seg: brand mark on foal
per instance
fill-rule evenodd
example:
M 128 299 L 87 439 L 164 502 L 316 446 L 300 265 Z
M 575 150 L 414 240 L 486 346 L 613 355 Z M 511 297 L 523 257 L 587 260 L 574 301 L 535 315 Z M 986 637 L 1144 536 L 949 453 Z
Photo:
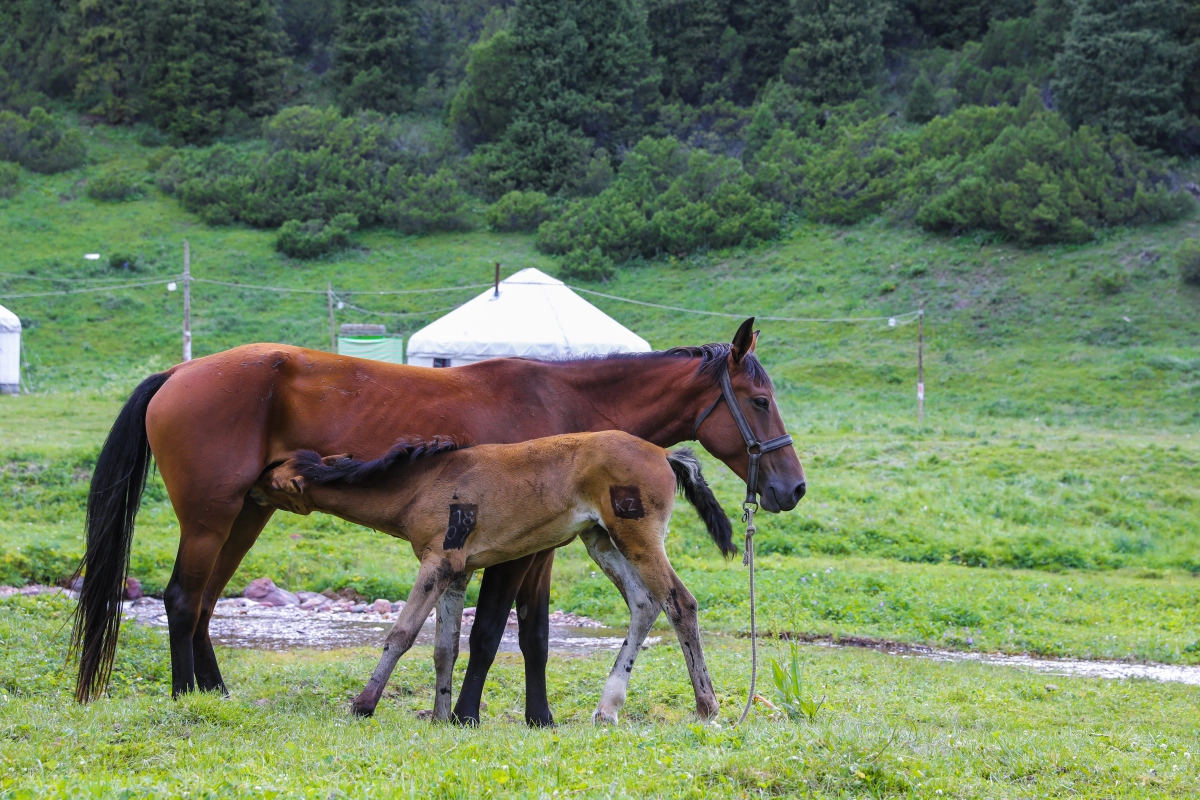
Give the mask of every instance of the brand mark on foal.
M 443 550 L 460 549 L 464 547 L 467 537 L 475 529 L 478 509 L 477 504 L 451 503 L 449 507 L 449 520 L 447 532 L 443 545 Z
M 610 496 L 615 515 L 619 518 L 632 519 L 644 518 L 645 514 L 639 487 L 635 486 L 622 486 L 612 485 L 610 489 Z

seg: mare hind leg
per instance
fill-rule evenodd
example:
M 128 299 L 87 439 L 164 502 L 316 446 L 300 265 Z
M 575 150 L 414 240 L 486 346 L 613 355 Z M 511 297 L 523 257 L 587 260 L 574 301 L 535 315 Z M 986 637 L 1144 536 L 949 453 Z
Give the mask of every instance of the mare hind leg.
M 229 536 L 221 550 L 204 592 L 199 618 L 192 641 L 196 687 L 202 691 L 220 691 L 227 695 L 228 691 L 221 676 L 209 634 L 209 625 L 215 604 L 227 584 L 273 514 L 275 508 L 260 506 L 247 499 L 231 528 Z
M 433 656 L 436 674 L 435 697 L 432 719 L 436 721 L 450 720 L 453 670 L 459 651 L 461 624 L 465 592 L 474 571 L 467 571 L 443 592 L 437 603 L 436 630 Z
M 399 659 L 412 645 L 423 624 L 443 591 L 462 574 L 451 563 L 449 559 L 439 557 L 423 561 L 405 606 L 386 638 L 381 659 L 364 689 L 352 702 L 352 712 L 358 716 L 369 716 L 373 715 L 389 678 Z
M 484 571 L 479 593 L 475 617 L 470 636 L 469 661 L 452 717 L 453 722 L 465 725 L 479 725 L 481 696 L 488 671 L 493 662 L 506 626 L 509 612 L 527 572 L 537 554 L 487 567 Z
M 646 585 L 638 572 L 613 544 L 605 529 L 597 527 L 585 532 L 581 537 L 590 555 L 620 591 L 630 611 L 631 617 L 629 630 L 607 679 L 600 703 L 593 715 L 594 722 L 615 724 L 618 720 L 618 714 L 625 701 L 632 669 L 640 648 L 661 610 L 661 606 Z
M 195 667 L 193 641 L 201 617 L 205 590 L 229 533 L 242 508 L 240 500 L 237 505 L 211 502 L 201 510 L 193 512 L 184 504 L 176 504 L 177 514 L 181 522 L 180 543 L 174 568 L 164 593 L 164 601 L 168 622 L 172 669 L 172 697 L 195 690 Z
M 516 600 L 520 647 L 523 655 L 526 680 L 526 724 L 532 727 L 547 727 L 555 725 L 548 702 L 546 680 L 549 638 L 549 625 L 548 621 L 550 585 L 555 550 L 551 549 L 535 554 L 517 593 Z

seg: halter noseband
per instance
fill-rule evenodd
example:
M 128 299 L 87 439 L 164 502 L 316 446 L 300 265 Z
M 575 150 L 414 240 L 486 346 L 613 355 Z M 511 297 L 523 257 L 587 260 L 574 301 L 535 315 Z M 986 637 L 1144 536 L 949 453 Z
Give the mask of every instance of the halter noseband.
M 747 447 L 749 464 L 746 481 L 747 492 L 743 507 L 752 506 L 757 507 L 759 462 L 763 454 L 793 444 L 792 436 L 785 434 L 762 443 L 755 435 L 741 409 L 731 383 L 727 364 L 723 364 L 719 374 L 721 393 L 697 418 L 693 427 L 693 439 L 698 439 L 698 431 L 700 426 L 720 402 L 724 399 Z

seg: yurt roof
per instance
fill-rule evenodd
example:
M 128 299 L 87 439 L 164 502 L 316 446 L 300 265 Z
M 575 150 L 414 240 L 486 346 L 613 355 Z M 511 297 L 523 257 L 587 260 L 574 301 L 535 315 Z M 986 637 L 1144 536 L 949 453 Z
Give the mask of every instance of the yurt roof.
M 21 332 L 22 328 L 21 323 L 17 315 L 0 305 L 0 333 Z
M 497 357 L 557 358 L 616 352 L 645 352 L 651 349 L 647 342 L 586 301 L 560 281 L 534 268 L 526 268 L 499 283 L 499 296 L 490 289 L 412 335 L 408 344 L 408 358 L 452 358 L 475 360 Z

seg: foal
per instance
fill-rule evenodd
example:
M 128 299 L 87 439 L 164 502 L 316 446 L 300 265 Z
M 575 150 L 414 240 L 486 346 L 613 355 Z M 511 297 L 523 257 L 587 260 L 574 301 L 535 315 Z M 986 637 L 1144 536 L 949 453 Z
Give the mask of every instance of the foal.
M 672 569 L 663 546 L 677 487 L 697 509 L 714 540 L 727 556 L 736 552 L 728 519 L 705 482 L 694 454 L 685 449 L 669 451 L 620 431 L 558 435 L 521 443 L 460 449 L 451 439 L 400 443 L 380 459 L 368 462 L 304 451 L 262 474 L 251 497 L 257 502 L 306 515 L 317 509 L 409 541 L 421 565 L 407 603 L 386 638 L 382 659 L 351 708 L 359 716 L 372 715 L 398 659 L 409 649 L 438 598 L 450 585 L 463 586 L 471 571 L 561 546 L 580 536 L 591 556 L 621 592 L 631 612 L 630 630 L 610 673 L 593 720 L 616 723 L 637 653 L 660 610 L 665 609 L 681 645 L 695 694 L 697 715 L 707 720 L 719 710 L 702 654 L 695 599 Z

